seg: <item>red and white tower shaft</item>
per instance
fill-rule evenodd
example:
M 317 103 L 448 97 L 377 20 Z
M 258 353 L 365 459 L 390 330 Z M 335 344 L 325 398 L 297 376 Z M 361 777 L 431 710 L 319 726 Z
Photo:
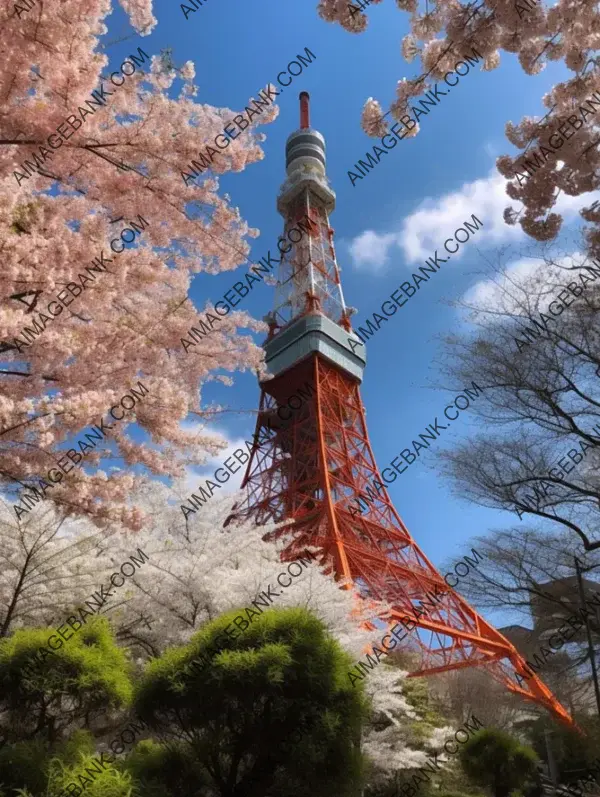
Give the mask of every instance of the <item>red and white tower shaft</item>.
M 317 229 L 311 235 L 303 237 L 282 260 L 279 269 L 279 277 L 275 292 L 275 303 L 273 313 L 269 318 L 281 327 L 311 312 L 316 312 L 349 329 L 333 241 L 333 231 L 329 224 L 329 213 L 335 208 L 335 195 L 326 176 L 325 162 L 325 141 L 321 134 L 309 126 L 309 95 L 303 91 L 300 96 L 301 128 L 289 136 L 286 145 L 286 168 L 287 178 L 282 187 L 277 202 L 277 208 L 285 220 L 285 234 L 307 216 Z

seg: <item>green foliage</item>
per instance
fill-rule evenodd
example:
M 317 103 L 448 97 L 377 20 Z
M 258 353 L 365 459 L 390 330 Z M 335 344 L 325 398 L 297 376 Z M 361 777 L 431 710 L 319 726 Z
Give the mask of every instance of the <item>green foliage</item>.
M 421 747 L 425 741 L 430 738 L 435 728 L 439 727 L 444 724 L 444 720 L 436 708 L 435 702 L 430 693 L 429 686 L 425 678 L 407 678 L 403 684 L 403 694 L 407 701 L 414 709 L 419 717 L 415 720 L 407 719 L 409 731 L 407 742 L 414 747 Z
M 21 793 L 23 797 L 58 797 L 69 783 L 73 782 L 79 787 L 85 786 L 85 797 L 132 797 L 132 780 L 130 775 L 113 766 L 101 767 L 98 762 L 98 756 L 94 754 L 94 740 L 90 733 L 78 731 L 65 743 L 56 745 L 51 754 L 45 741 L 21 742 L 5 746 L 0 752 L 0 782 L 10 795 Z
M 479 797 L 481 794 L 481 787 L 468 776 L 455 758 L 451 757 L 448 762 L 443 768 L 437 776 L 440 786 L 440 791 L 435 792 L 436 797 L 439 797 L 440 792 L 445 794 L 450 795 L 454 794 L 472 797 Z
M 48 775 L 47 797 L 58 797 L 70 783 L 74 782 L 79 788 L 83 788 L 85 797 L 132 797 L 133 791 L 133 785 L 131 775 L 114 766 L 109 765 L 103 768 L 99 766 L 97 756 L 81 754 L 78 761 L 71 766 L 67 765 L 58 758 L 53 758 L 50 763 Z
M 6 745 L 0 749 L 0 785 L 10 793 L 19 788 L 25 787 L 34 794 L 43 794 L 46 787 L 47 745 L 39 740 L 31 742 L 21 742 L 11 745 Z
M 76 731 L 67 741 L 56 745 L 53 753 L 49 753 L 49 744 L 44 740 L 22 741 L 4 746 L 0 751 L 0 783 L 7 789 L 12 791 L 23 787 L 34 795 L 45 794 L 51 770 L 55 767 L 51 760 L 56 757 L 68 764 L 74 764 L 81 759 L 82 755 L 91 755 L 94 749 L 94 740 L 90 733 L 83 731 Z
M 403 684 L 403 694 L 406 699 L 424 721 L 435 727 L 439 727 L 444 721 L 436 709 L 435 702 L 431 696 L 427 680 L 422 678 L 407 678 Z
M 559 772 L 559 779 L 561 783 L 568 784 L 583 776 L 599 757 L 600 745 L 600 719 L 596 716 L 579 715 L 574 717 L 577 723 L 581 727 L 583 734 L 569 727 L 557 724 L 545 716 L 538 719 L 532 726 L 529 734 L 531 738 L 533 747 L 542 758 L 546 759 L 546 741 L 544 731 L 549 730 L 549 741 Z
M 95 742 L 93 736 L 89 731 L 81 730 L 75 730 L 69 737 L 69 738 L 60 745 L 57 750 L 58 757 L 66 764 L 75 765 L 80 759 L 82 755 L 93 755 L 95 748 Z
M 85 797 L 228 797 L 232 794 L 255 797 L 273 794 L 282 797 L 356 797 L 361 793 L 363 761 L 358 740 L 369 708 L 361 686 L 351 687 L 346 674 L 353 663 L 317 618 L 304 609 L 268 610 L 234 638 L 222 633 L 240 612 L 233 611 L 200 630 L 186 646 L 169 650 L 149 664 L 136 690 L 136 713 L 165 741 L 143 740 L 129 753 L 102 768 L 94 735 L 102 725 L 102 739 L 107 739 L 114 709 L 130 708 L 133 693 L 127 656 L 116 644 L 107 621 L 97 618 L 77 630 L 68 640 L 62 640 L 52 628 L 20 630 L 0 642 L 0 713 L 6 742 L 0 749 L 0 797 L 59 797 L 71 783 L 84 790 Z M 426 693 L 415 683 L 414 699 L 426 720 L 432 719 Z M 211 662 L 204 668 L 190 665 L 206 652 Z M 56 651 L 47 646 L 51 636 Z
M 454 791 L 449 791 L 441 790 L 438 792 L 436 792 L 436 797 L 471 797 L 471 795 L 462 792 Z
M 240 611 L 233 611 L 212 622 L 195 635 L 185 647 L 170 650 L 149 665 L 137 690 L 136 709 L 139 717 L 166 734 L 181 738 L 182 728 L 197 759 L 209 773 L 218 755 L 223 779 L 238 784 L 238 792 L 250 797 L 273 793 L 281 797 L 319 797 L 333 792 L 339 797 L 359 794 L 363 767 L 358 740 L 367 705 L 360 687 L 353 688 L 345 676 L 353 661 L 328 634 L 322 623 L 305 609 L 269 609 L 233 639 L 223 633 Z M 203 670 L 189 667 L 202 654 L 211 658 Z M 215 793 L 227 793 L 217 788 Z
M 171 743 L 168 748 L 152 740 L 144 740 L 138 744 L 127 760 L 125 766 L 135 782 L 134 795 L 141 797 L 172 797 L 172 795 L 183 795 L 206 794 L 204 789 L 210 785 L 210 780 L 204 768 L 188 745 L 180 742 Z
M 473 736 L 459 749 L 459 759 L 463 769 L 470 778 L 481 786 L 490 788 L 496 797 L 508 797 L 512 791 L 530 787 L 537 779 L 537 767 L 538 757 L 533 749 L 523 744 L 505 732 L 494 729 L 483 729 Z
M 126 654 L 117 647 L 107 620 L 98 619 L 91 624 L 84 626 L 66 641 L 61 640 L 52 628 L 18 630 L 11 637 L 0 640 L 0 712 L 6 712 L 6 721 L 0 729 L 9 742 L 25 738 L 43 737 L 51 744 L 61 741 L 64 732 L 78 722 L 88 723 L 108 710 L 127 705 L 131 701 L 132 691 Z M 48 646 L 48 639 L 54 634 L 63 645 L 53 652 Z

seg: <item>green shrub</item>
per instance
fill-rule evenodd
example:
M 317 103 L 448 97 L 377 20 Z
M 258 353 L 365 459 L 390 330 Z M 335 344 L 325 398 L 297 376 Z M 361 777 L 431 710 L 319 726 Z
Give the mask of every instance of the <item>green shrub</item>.
M 534 750 L 503 731 L 492 729 L 483 729 L 470 738 L 459 751 L 459 760 L 464 771 L 478 785 L 485 788 L 490 788 L 496 797 L 509 797 L 512 792 L 537 782 L 538 778 L 537 766 L 538 758 Z
M 436 792 L 436 797 L 474 797 L 471 795 L 460 792 L 456 792 L 440 790 L 439 792 Z
M 259 794 L 262 782 L 266 792 L 281 797 L 319 797 L 334 794 L 338 797 L 353 797 L 360 793 L 363 761 L 359 743 L 362 722 L 368 710 L 362 687 L 352 687 L 346 675 L 353 662 L 319 620 L 307 610 L 270 608 L 244 629 L 225 634 L 241 611 L 235 610 L 217 618 L 191 637 L 185 646 L 168 650 L 149 664 L 137 685 L 135 708 L 138 717 L 166 739 L 181 740 L 181 727 L 185 728 L 189 755 L 202 766 L 214 793 L 229 794 L 221 783 L 236 782 L 237 793 Z M 160 752 L 148 750 L 148 764 L 155 768 L 160 765 Z M 215 775 L 215 764 L 218 759 L 220 774 Z

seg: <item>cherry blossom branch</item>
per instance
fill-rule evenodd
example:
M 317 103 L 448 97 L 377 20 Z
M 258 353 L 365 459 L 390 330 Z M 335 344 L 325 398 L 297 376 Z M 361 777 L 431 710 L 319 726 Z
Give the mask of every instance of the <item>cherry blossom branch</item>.
M 40 145 L 44 143 L 37 140 L 31 139 L 26 140 L 4 139 L 0 139 L 0 144 L 9 145 L 33 144 Z
M 37 416 L 34 418 L 30 418 L 23 422 L 14 426 L 8 428 L 0 432 L 0 437 L 6 433 L 27 425 L 36 421 L 41 418 L 47 417 L 51 415 L 62 415 L 67 413 L 62 412 L 60 413 L 55 413 L 50 412 Z
M 29 377 L 36 376 L 35 374 L 15 371 L 9 370 L 0 370 L 0 374 L 9 375 L 13 375 L 25 377 Z M 54 377 L 47 376 L 42 374 L 42 378 L 47 381 L 53 381 L 57 382 L 61 380 Z

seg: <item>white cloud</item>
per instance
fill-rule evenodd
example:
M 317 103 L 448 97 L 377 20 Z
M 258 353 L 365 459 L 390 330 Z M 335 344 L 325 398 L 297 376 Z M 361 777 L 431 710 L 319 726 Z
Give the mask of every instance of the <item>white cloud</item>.
M 209 458 L 206 463 L 201 466 L 187 467 L 183 483 L 186 493 L 193 493 L 208 478 L 215 482 L 214 472 L 218 468 L 223 468 L 225 472 L 219 474 L 223 481 L 229 473 L 229 480 L 222 484 L 218 495 L 234 493 L 240 489 L 241 483 L 247 467 L 247 461 L 243 464 L 238 463 L 237 459 L 232 461 L 231 466 L 233 468 L 240 464 L 239 470 L 232 474 L 223 464 L 225 460 L 232 456 L 235 450 L 240 449 L 249 454 L 244 438 L 231 439 L 226 430 L 212 425 L 207 425 L 194 421 L 185 421 L 180 425 L 186 432 L 197 431 L 200 437 L 205 436 L 209 437 L 220 436 L 227 443 L 227 447 L 223 449 L 215 456 Z M 247 439 L 251 443 L 252 434 L 250 433 Z
M 204 480 L 208 478 L 215 482 L 215 469 L 222 468 L 224 472 L 219 474 L 223 481 L 229 473 L 229 480 L 222 485 L 219 494 L 233 493 L 239 491 L 247 465 L 247 461 L 241 465 L 237 473 L 231 473 L 223 464 L 225 460 L 232 456 L 235 450 L 240 449 L 249 454 L 248 449 L 243 438 L 239 438 L 229 442 L 227 447 L 219 455 L 208 460 L 205 466 L 198 468 L 188 468 L 186 473 L 185 484 L 190 493 L 195 491 L 200 484 L 204 485 Z M 239 464 L 235 458 L 230 464 L 233 469 Z
M 474 215 L 484 224 L 475 234 L 478 245 L 507 243 L 526 238 L 519 225 L 510 226 L 504 222 L 503 212 L 506 207 L 518 205 L 505 194 L 506 180 L 494 168 L 487 177 L 463 184 L 458 190 L 437 198 L 426 198 L 414 212 L 402 220 L 399 231 L 379 233 L 372 230 L 365 231 L 351 241 L 349 249 L 355 266 L 380 266 L 387 263 L 394 247 L 398 247 L 403 253 L 406 264 L 411 265 L 430 257 L 436 249 L 441 253 L 444 241 L 453 236 L 454 232 Z M 561 194 L 554 209 L 568 219 L 576 214 L 578 210 L 600 196 L 600 190 L 577 197 Z M 453 257 L 457 260 L 465 250 L 463 245 Z
M 496 143 L 490 142 L 486 142 L 483 146 L 483 150 L 489 158 L 495 161 L 497 157 L 504 153 L 504 145 L 500 146 Z
M 498 275 L 497 279 L 482 280 L 476 283 L 464 294 L 461 301 L 470 306 L 491 310 L 500 308 L 505 302 L 505 291 L 509 288 L 513 281 L 519 284 L 533 275 L 536 270 L 543 266 L 544 261 L 540 258 L 525 258 L 509 263 L 504 270 L 504 274 Z
M 372 230 L 367 230 L 354 238 L 349 248 L 354 264 L 359 267 L 365 265 L 374 266 L 376 270 L 387 263 L 388 259 L 388 252 L 391 246 L 396 241 L 396 234 L 388 234 L 380 235 Z
M 414 263 L 430 256 L 436 248 L 441 250 L 444 240 L 453 236 L 454 231 L 463 226 L 465 221 L 470 221 L 473 214 L 483 223 L 483 227 L 476 233 L 478 244 L 488 241 L 496 243 L 514 240 L 523 235 L 520 227 L 507 225 L 503 219 L 503 210 L 511 202 L 504 190 L 506 180 L 494 170 L 488 177 L 464 184 L 459 190 L 436 199 L 427 198 L 415 212 L 403 220 L 397 243 L 403 250 L 407 263 Z M 457 258 L 465 248 L 461 247 L 456 254 Z
M 478 281 L 463 295 L 461 302 L 472 308 L 469 313 L 471 319 L 489 324 L 501 321 L 503 317 L 494 313 L 505 313 L 512 315 L 521 313 L 526 296 L 538 295 L 543 311 L 550 298 L 544 295 L 554 291 L 557 285 L 564 284 L 565 276 L 564 268 L 582 264 L 586 258 L 581 252 L 575 251 L 562 257 L 556 258 L 555 263 L 549 262 L 541 258 L 524 258 L 511 262 L 495 278 Z M 536 286 L 534 294 L 526 287 L 533 282 Z

